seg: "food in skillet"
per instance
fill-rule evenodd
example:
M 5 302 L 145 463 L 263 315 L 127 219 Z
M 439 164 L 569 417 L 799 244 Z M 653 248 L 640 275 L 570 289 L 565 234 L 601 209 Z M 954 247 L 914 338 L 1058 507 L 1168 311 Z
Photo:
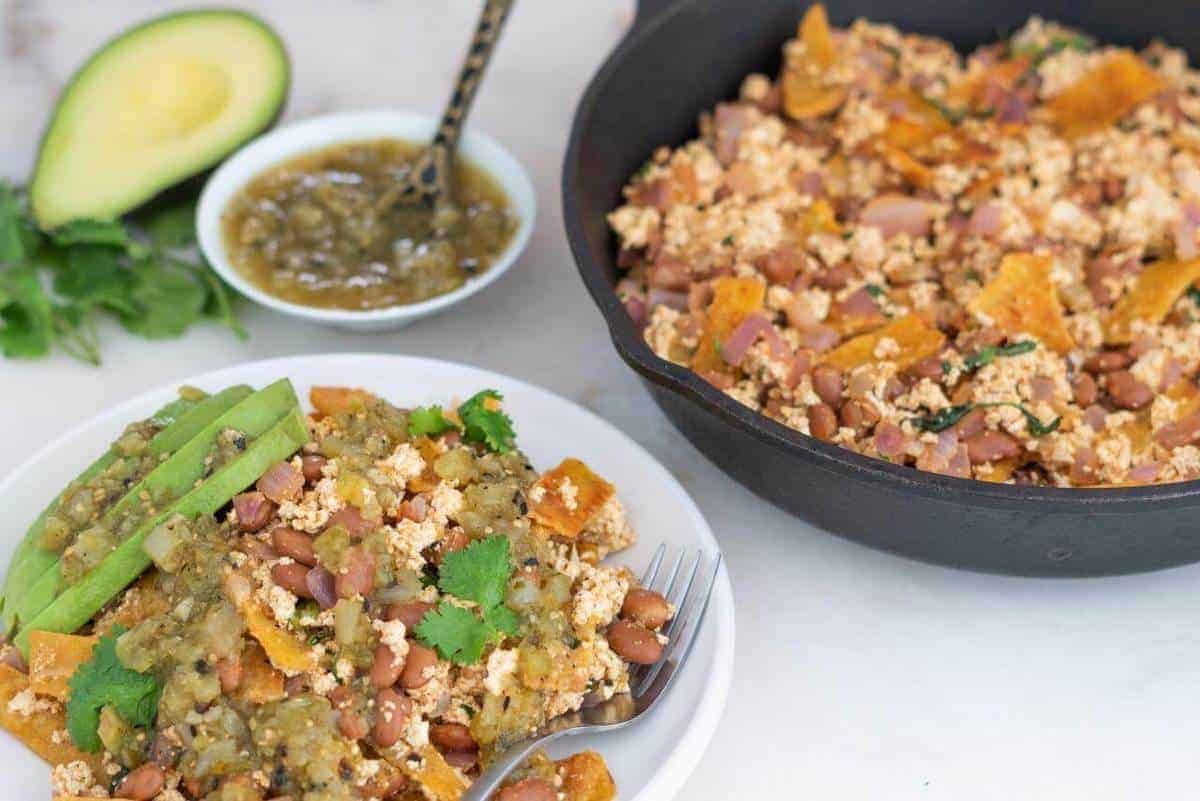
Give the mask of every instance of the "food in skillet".
M 788 426 L 865 455 L 944 474 L 997 482 L 1078 487 L 1176 481 L 1200 477 L 1200 290 L 1200 79 L 1181 52 L 1156 42 L 1141 52 L 1099 44 L 1078 32 L 1035 18 L 1014 35 L 962 58 L 945 41 L 859 20 L 843 31 L 830 28 L 823 7 L 814 5 L 787 46 L 780 76 L 748 75 L 737 98 L 700 117 L 700 138 L 674 149 L 660 148 L 624 188 L 625 203 L 609 215 L 627 275 L 617 289 L 656 354 L 690 368 L 736 400 Z
M 12 561 L 5 588 L 3 625 L 10 639 L 0 665 L 0 724 L 51 765 L 53 796 L 216 801 L 384 799 L 455 800 L 493 756 L 556 717 L 628 691 L 629 665 L 653 663 L 662 652 L 661 628 L 674 612 L 661 595 L 639 587 L 628 570 L 599 562 L 635 540 L 614 487 L 573 458 L 540 475 L 519 451 L 499 394 L 486 389 L 451 410 L 432 405 L 405 411 L 361 389 L 313 388 L 314 413 L 305 418 L 287 381 L 256 391 L 240 386 L 209 396 L 191 389 L 152 417 L 132 424 L 37 520 Z M 585 751 L 557 762 L 539 753 L 495 795 L 501 801 L 607 801 L 616 791 L 602 757 Z

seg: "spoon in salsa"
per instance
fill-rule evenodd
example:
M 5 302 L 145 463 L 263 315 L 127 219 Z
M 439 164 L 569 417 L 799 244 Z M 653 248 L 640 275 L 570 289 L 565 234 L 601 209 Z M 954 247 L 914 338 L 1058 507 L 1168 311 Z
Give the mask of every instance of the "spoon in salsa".
M 486 0 L 472 40 L 452 94 L 431 144 L 414 160 L 404 179 L 393 189 L 385 193 L 376 204 L 376 212 L 384 212 L 397 203 L 419 205 L 435 209 L 435 218 L 455 218 L 459 215 L 450 191 L 451 165 L 461 132 L 488 63 L 515 0 Z

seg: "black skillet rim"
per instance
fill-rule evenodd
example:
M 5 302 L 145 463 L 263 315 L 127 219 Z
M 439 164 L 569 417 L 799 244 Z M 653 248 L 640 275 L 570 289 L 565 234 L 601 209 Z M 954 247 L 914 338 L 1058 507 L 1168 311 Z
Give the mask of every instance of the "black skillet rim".
M 608 77 L 621 66 L 625 55 L 697 0 L 684 1 L 636 27 L 616 46 L 590 80 L 576 108 L 563 163 L 562 178 L 563 222 L 578 272 L 607 325 L 614 346 L 624 361 L 644 378 L 717 415 L 729 425 L 788 455 L 845 477 L 880 485 L 894 492 L 936 500 L 1003 508 L 1035 502 L 1041 511 L 1077 514 L 1135 514 L 1151 504 L 1156 508 L 1183 507 L 1200 499 L 1200 480 L 1126 488 L 1081 488 L 1029 487 L 944 476 L 876 459 L 809 437 L 744 406 L 687 369 L 657 357 L 637 331 L 605 275 L 605 268 L 591 257 L 576 196 L 579 190 L 576 166 L 583 136 Z

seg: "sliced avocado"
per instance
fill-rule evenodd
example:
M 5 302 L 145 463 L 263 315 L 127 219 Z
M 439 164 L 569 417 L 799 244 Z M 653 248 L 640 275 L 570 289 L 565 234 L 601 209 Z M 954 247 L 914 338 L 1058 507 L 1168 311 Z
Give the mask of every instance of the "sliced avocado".
M 57 509 L 62 497 L 60 492 L 42 512 L 29 529 L 10 560 L 2 597 L 3 610 L 0 614 L 0 634 L 8 636 L 15 621 L 16 605 L 7 600 L 22 595 L 36 579 L 57 561 L 57 554 L 39 548 L 46 519 Z M 158 425 L 161 429 L 148 445 L 152 453 L 165 453 L 181 446 L 180 433 L 190 431 L 187 438 L 195 434 L 193 413 L 198 406 L 210 405 L 216 395 L 199 399 L 179 397 L 155 412 L 149 419 Z M 86 482 L 110 466 L 117 456 L 110 448 L 75 478 L 73 483 Z
M 182 447 L 213 421 L 253 392 L 252 387 L 238 385 L 198 400 L 178 399 L 157 412 L 150 418 L 163 428 L 148 443 L 148 451 L 155 456 L 169 455 Z M 0 616 L 0 631 L 7 635 L 16 622 L 19 604 L 16 599 L 27 597 L 38 579 L 58 562 L 59 554 L 39 547 L 47 517 L 58 507 L 61 494 L 36 519 L 12 558 L 4 587 L 4 608 Z M 110 449 L 76 478 L 77 482 L 86 482 L 111 465 L 117 455 Z
M 291 65 L 278 35 L 258 17 L 236 10 L 212 9 L 179 12 L 162 16 L 126 31 L 102 46 L 73 76 L 62 93 L 43 137 L 30 191 L 32 211 L 39 225 L 47 230 L 77 219 L 114 220 L 174 185 L 213 166 L 270 125 L 280 113 L 288 91 Z
M 35 630 L 67 633 L 76 631 L 145 570 L 152 562 L 142 547 L 145 536 L 160 523 L 177 514 L 190 518 L 215 513 L 236 494 L 255 482 L 270 465 L 291 455 L 309 440 L 305 418 L 298 408 L 294 408 L 277 424 L 250 444 L 245 452 L 157 516 L 145 523 L 84 578 L 69 588 L 22 628 L 14 643 L 27 658 L 30 633 Z
M 238 431 L 251 440 L 261 435 L 290 413 L 298 412 L 299 404 L 290 382 L 284 378 L 249 396 L 212 421 L 202 430 L 146 476 L 104 514 L 104 519 L 114 521 L 134 510 L 138 504 L 154 498 L 169 498 L 168 506 L 198 485 L 203 486 L 211 477 L 205 478 L 206 463 L 219 434 L 229 428 Z M 18 624 L 23 629 L 28 626 L 21 621 L 31 621 L 58 596 L 64 584 L 61 559 L 56 556 L 54 565 L 39 576 L 22 595 L 12 595 Z

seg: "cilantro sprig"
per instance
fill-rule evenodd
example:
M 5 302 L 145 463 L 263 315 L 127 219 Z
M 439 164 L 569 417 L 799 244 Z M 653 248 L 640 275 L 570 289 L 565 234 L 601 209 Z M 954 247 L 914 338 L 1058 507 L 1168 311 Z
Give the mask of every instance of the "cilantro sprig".
M 0 349 L 6 357 L 30 359 L 45 357 L 57 346 L 73 357 L 98 366 L 101 358 L 97 319 L 108 314 L 133 334 L 149 339 L 178 337 L 203 318 L 228 326 L 240 338 L 247 336 L 235 317 L 230 291 L 191 246 L 195 244 L 194 202 L 161 208 L 128 221 L 78 220 L 48 232 L 39 231 L 28 212 L 22 191 L 0 181 Z
M 970 373 L 993 362 L 998 357 L 1011 357 L 1031 352 L 1036 349 L 1037 344 L 1033 341 L 1023 341 L 1000 346 L 986 346 L 970 356 L 964 358 L 961 369 L 965 373 Z M 947 361 L 942 361 L 943 372 L 949 374 L 953 369 L 953 365 Z
M 919 430 L 929 432 L 940 432 L 951 427 L 960 421 L 970 412 L 977 408 L 986 408 L 1007 406 L 1017 409 L 1025 417 L 1027 429 L 1032 436 L 1044 436 L 1057 430 L 1061 423 L 1061 415 L 1048 423 L 1043 423 L 1036 415 L 1022 404 L 1013 402 L 986 402 L 982 403 L 967 403 L 951 406 L 923 416 L 911 418 L 909 422 Z
M 419 407 L 411 411 L 408 418 L 408 431 L 411 436 L 437 436 L 451 430 L 461 430 L 464 441 L 484 444 L 489 449 L 499 453 L 507 453 L 515 447 L 515 434 L 511 418 L 499 407 L 503 397 L 499 390 L 485 389 L 474 395 L 458 407 L 457 412 L 461 425 L 445 415 L 440 405 Z
M 440 404 L 414 408 L 408 415 L 408 432 L 411 437 L 426 436 L 437 436 L 452 430 L 458 430 L 458 425 L 446 417 Z
M 501 534 L 474 543 L 463 549 L 446 555 L 441 565 L 438 586 L 441 592 L 478 605 L 475 609 L 465 608 L 444 598 L 435 609 L 428 612 L 416 626 L 415 633 L 424 644 L 437 650 L 441 657 L 461 665 L 478 663 L 487 644 L 502 640 L 504 635 L 515 636 L 519 633 L 519 622 L 514 612 L 504 605 L 504 597 L 513 569 L 508 538 Z
M 128 669 L 120 663 L 115 650 L 117 638 L 126 630 L 117 625 L 110 633 L 101 637 L 93 650 L 92 659 L 79 667 L 67 683 L 70 691 L 65 711 L 68 732 L 75 745 L 85 752 L 96 753 L 103 747 L 98 732 L 101 709 L 109 706 L 130 726 L 145 728 L 151 726 L 154 721 L 162 688 L 153 676 Z

